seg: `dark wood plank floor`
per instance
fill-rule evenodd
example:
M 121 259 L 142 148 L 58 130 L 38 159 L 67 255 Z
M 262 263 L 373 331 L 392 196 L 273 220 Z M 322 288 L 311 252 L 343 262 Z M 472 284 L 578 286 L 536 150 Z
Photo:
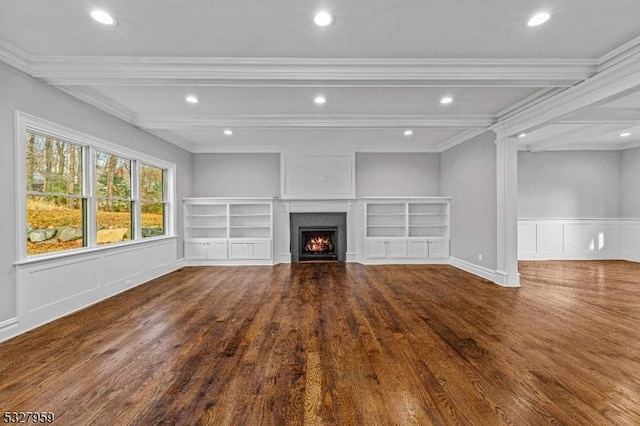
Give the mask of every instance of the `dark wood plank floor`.
M 356 264 L 320 263 L 258 267 L 185 268 L 0 345 L 0 411 L 53 411 L 62 425 L 178 424 L 253 425 L 319 424 L 338 425 L 519 424 L 640 425 L 640 264 L 616 262 L 546 262 L 521 264 L 522 289 L 504 289 L 448 266 L 365 266 Z

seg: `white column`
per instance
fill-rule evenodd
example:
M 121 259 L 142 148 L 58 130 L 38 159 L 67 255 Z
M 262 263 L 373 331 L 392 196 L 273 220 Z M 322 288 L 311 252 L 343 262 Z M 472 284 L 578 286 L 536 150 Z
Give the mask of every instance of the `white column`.
M 496 128 L 496 132 L 497 190 L 497 253 L 496 284 L 506 287 L 520 287 L 517 258 L 517 192 L 518 188 L 517 181 L 517 140 L 513 137 L 507 137 L 502 128 Z

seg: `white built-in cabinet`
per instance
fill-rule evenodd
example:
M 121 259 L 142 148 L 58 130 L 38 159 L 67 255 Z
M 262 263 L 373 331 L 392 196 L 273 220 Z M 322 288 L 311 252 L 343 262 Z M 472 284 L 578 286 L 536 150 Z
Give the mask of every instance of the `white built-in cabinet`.
M 450 199 L 446 197 L 422 197 L 409 199 L 397 198 L 364 198 L 364 221 L 365 225 L 364 258 L 376 261 L 387 259 L 384 263 L 392 263 L 399 260 L 404 260 L 408 262 L 427 262 L 433 259 L 449 259 L 449 227 Z
M 185 261 L 204 261 L 211 264 L 239 263 L 269 263 L 272 258 L 273 224 L 273 198 L 267 198 L 187 198 L 183 200 L 184 208 Z

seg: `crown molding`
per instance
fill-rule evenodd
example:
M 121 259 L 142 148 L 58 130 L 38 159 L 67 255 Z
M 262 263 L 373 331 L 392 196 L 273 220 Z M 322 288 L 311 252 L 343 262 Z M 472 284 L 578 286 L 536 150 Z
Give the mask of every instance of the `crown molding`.
M 170 132 L 160 130 L 148 129 L 142 129 L 144 131 L 168 142 L 191 153 L 194 153 L 195 146 L 187 141 L 175 135 Z
M 494 123 L 496 119 L 490 115 L 464 115 L 438 114 L 410 115 L 376 114 L 314 115 L 286 115 L 232 116 L 220 116 L 202 117 L 178 116 L 140 117 L 133 124 L 146 129 L 185 129 L 209 127 L 278 128 L 296 127 L 301 128 L 333 127 L 348 128 L 373 128 L 406 127 L 484 128 Z
M 489 130 L 488 128 L 479 128 L 477 129 L 472 129 L 451 138 L 438 145 L 438 152 L 446 151 L 471 139 Z
M 134 124 L 136 115 L 134 113 L 120 104 L 113 101 L 105 97 L 88 87 L 73 87 L 57 86 L 54 87 L 80 100 L 97 108 L 130 124 Z
M 503 110 L 498 112 L 496 115 L 499 121 L 506 119 L 519 113 L 541 102 L 554 96 L 564 90 L 566 88 L 549 87 L 540 90 L 532 95 L 522 100 L 511 105 Z
M 625 62 L 636 56 L 640 55 L 640 35 L 599 58 L 598 63 L 598 72 L 600 72 L 611 67 Z
M 589 77 L 597 71 L 597 61 L 576 59 L 548 59 L 544 60 L 524 59 L 367 59 L 337 58 L 333 59 L 287 58 L 139 57 L 105 57 L 33 56 L 31 60 L 33 76 L 57 84 L 71 85 L 156 84 L 166 84 L 168 80 L 172 82 L 197 80 L 201 85 L 211 81 L 245 82 L 249 81 L 262 82 L 277 80 L 304 81 L 431 81 L 449 85 L 454 81 L 461 81 L 465 84 L 484 84 L 533 87 L 570 86 Z
M 31 74 L 31 58 L 26 52 L 7 42 L 1 39 L 0 40 L 0 61 L 1 61 L 19 70 L 28 74 Z

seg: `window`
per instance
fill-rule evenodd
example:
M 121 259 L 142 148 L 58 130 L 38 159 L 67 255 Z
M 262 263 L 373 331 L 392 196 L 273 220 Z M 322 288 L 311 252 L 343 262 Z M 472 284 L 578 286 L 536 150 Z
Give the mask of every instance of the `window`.
M 23 201 L 18 204 L 18 234 L 25 242 L 18 249 L 18 258 L 23 260 L 29 257 L 50 255 L 82 250 L 89 250 L 108 245 L 125 244 L 171 235 L 174 229 L 175 208 L 172 195 L 175 177 L 174 165 L 22 113 L 17 113 L 17 164 L 23 167 L 17 184 Z
M 165 190 L 165 171 L 164 169 L 141 163 L 139 171 L 139 184 L 141 215 L 141 233 L 143 238 L 165 235 L 165 213 L 166 209 Z
M 131 187 L 132 161 L 118 156 L 114 154 L 97 151 L 95 155 L 95 176 L 97 244 L 101 245 L 134 239 L 133 216 L 133 203 Z
M 27 255 L 36 255 L 80 248 L 86 246 L 86 198 L 83 194 L 83 162 L 83 148 L 75 144 L 55 138 L 32 132 L 26 132 L 26 195 Z

